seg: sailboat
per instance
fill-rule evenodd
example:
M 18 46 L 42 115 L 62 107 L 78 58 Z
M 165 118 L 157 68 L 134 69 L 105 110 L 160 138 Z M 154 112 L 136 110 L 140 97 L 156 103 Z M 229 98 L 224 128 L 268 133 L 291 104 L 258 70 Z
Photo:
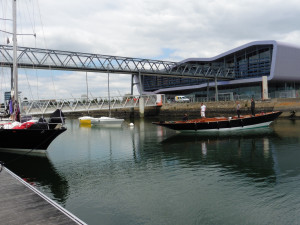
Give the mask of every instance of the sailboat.
M 111 103 L 110 96 L 109 77 L 109 72 L 108 74 L 108 100 L 109 112 L 109 116 L 107 117 L 103 116 L 99 118 L 95 118 L 90 116 L 85 116 L 78 118 L 81 125 L 82 124 L 87 124 L 104 126 L 111 127 L 119 127 L 123 124 L 124 120 L 124 119 L 117 118 L 111 117 Z
M 13 0 L 13 69 L 13 86 L 11 92 L 12 117 L 12 121 L 2 122 L 0 125 L 0 151 L 5 152 L 45 153 L 48 147 L 54 139 L 62 133 L 66 131 L 64 124 L 65 120 L 64 115 L 58 108 L 54 113 L 52 113 L 48 122 L 43 117 L 38 120 L 33 120 L 27 116 L 23 116 L 20 112 L 18 90 L 18 72 L 17 57 L 16 18 L 16 0 Z

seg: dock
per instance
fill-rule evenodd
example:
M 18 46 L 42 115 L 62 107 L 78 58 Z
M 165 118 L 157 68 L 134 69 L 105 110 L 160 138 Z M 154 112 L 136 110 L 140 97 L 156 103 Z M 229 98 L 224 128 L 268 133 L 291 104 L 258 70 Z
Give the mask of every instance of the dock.
M 20 224 L 41 224 L 45 225 L 52 224 L 58 225 L 63 224 L 65 225 L 70 224 L 86 224 L 74 215 L 43 194 L 31 185 L 26 182 L 11 171 L 3 166 L 0 165 L 0 198 L 1 202 L 0 207 L 0 218 L 1 224 L 19 225 Z

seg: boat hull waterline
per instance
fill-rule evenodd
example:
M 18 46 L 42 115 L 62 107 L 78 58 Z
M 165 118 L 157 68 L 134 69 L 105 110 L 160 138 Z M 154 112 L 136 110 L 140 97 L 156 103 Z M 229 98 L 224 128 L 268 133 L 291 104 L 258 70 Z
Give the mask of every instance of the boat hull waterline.
M 276 111 L 278 112 L 259 113 L 254 116 L 248 115 L 240 117 L 242 118 L 232 117 L 223 117 L 207 118 L 195 119 L 184 121 L 167 121 L 153 122 L 153 124 L 169 128 L 170 129 L 177 130 L 181 132 L 197 132 L 220 131 L 226 131 L 246 129 L 252 129 L 269 126 L 273 121 L 279 117 L 282 112 Z
M 0 129 L 0 152 L 27 152 L 29 151 L 33 153 L 41 153 L 46 151 L 48 147 L 54 139 L 66 130 L 66 128 L 62 128 L 58 129 L 48 129 L 50 130 L 40 129 L 33 130 L 27 129 Z

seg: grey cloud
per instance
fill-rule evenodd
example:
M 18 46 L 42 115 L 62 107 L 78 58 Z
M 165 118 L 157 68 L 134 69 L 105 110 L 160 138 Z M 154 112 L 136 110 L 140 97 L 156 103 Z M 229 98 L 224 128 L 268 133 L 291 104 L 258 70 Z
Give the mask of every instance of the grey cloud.
M 300 31 L 298 23 L 300 19 L 300 2 L 295 0 L 286 1 L 280 0 L 233 0 L 229 1 L 225 0 L 139 0 L 135 1 L 129 0 L 88 0 L 84 2 L 77 0 L 52 1 L 42 0 L 39 7 L 41 11 L 42 27 L 41 20 L 37 22 L 35 28 L 38 33 L 38 41 L 30 40 L 25 43 L 32 46 L 55 49 L 132 57 L 156 58 L 162 55 L 163 49 L 172 49 L 170 56 L 163 56 L 165 60 L 180 60 L 191 57 L 209 57 L 217 55 L 245 43 L 256 40 L 271 40 L 286 41 L 300 45 Z M 81 80 L 80 74 L 74 73 L 75 78 L 72 82 L 74 92 L 79 93 L 84 92 L 84 86 L 75 79 Z M 123 92 L 129 92 L 129 76 L 116 79 L 115 85 L 124 87 Z M 105 87 L 94 88 L 95 92 L 101 93 L 100 89 L 105 93 Z M 62 87 L 63 79 L 57 77 L 57 83 Z M 33 30 L 27 26 L 31 23 L 27 22 L 23 30 Z

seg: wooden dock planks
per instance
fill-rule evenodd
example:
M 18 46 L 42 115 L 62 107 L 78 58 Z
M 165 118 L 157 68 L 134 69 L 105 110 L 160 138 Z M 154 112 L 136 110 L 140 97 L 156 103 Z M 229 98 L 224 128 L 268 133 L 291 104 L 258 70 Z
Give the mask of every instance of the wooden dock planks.
M 56 204 L 34 188 L 28 184 L 24 182 L 18 177 L 6 168 L 3 168 L 0 174 L 0 223 L 3 224 L 17 225 L 22 224 L 44 224 L 42 225 L 53 224 L 57 225 L 64 224 L 86 224 L 72 214 Z

